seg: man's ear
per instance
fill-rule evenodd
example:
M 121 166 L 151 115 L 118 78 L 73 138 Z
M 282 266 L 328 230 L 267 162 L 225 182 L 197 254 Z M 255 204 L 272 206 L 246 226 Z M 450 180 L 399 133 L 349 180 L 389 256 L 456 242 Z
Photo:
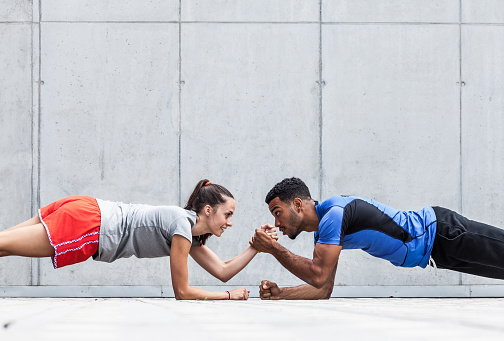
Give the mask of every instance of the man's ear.
M 295 198 L 293 201 L 293 205 L 296 212 L 299 213 L 302 209 L 303 205 L 303 201 L 299 198 Z

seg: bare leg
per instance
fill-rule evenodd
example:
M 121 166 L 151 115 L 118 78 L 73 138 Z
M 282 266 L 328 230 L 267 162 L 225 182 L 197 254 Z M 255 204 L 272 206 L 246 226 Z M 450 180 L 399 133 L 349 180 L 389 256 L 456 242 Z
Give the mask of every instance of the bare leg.
M 30 257 L 47 257 L 54 256 L 55 251 L 51 245 L 44 226 L 40 223 L 32 225 L 24 226 L 18 225 L 5 231 L 0 232 L 0 256 L 7 256 L 12 255 Z
M 6 230 L 4 231 L 8 231 L 16 229 L 20 227 L 33 225 L 40 224 L 41 222 L 39 216 L 37 215 L 30 219 L 17 225 Z

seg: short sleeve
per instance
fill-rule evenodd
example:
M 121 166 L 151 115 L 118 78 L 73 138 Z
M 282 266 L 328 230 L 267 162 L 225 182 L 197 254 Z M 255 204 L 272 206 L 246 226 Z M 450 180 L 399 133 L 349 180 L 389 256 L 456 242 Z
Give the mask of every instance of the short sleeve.
M 319 225 L 319 229 L 315 236 L 315 243 L 342 245 L 343 242 L 341 232 L 342 228 L 342 224 L 344 209 L 339 206 L 333 206 L 325 214 L 320 221 Z
M 191 242 L 193 245 L 193 241 L 191 228 L 191 224 L 187 218 L 185 217 L 181 217 L 177 219 L 173 222 L 172 238 L 175 235 L 179 235 L 185 238 Z

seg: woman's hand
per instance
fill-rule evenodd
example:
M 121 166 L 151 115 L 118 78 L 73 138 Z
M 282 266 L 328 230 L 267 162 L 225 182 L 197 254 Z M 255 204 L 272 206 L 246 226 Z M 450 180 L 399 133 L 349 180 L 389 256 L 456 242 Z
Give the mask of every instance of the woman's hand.
M 229 291 L 231 301 L 232 300 L 247 300 L 249 296 L 250 291 L 246 290 L 243 286 L 242 288 L 240 288 Z

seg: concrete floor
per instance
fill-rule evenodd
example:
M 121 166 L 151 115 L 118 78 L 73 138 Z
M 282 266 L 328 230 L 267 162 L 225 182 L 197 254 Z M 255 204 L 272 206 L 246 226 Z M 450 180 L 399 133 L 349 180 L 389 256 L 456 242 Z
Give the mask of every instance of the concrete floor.
M 108 340 L 188 340 L 346 340 L 502 340 L 504 336 L 504 299 L 490 298 L 450 299 L 408 299 L 400 298 L 332 299 L 324 301 L 263 301 L 256 299 L 242 302 L 236 301 L 177 301 L 173 299 L 141 298 L 56 298 L 0 298 L 0 340 Z

